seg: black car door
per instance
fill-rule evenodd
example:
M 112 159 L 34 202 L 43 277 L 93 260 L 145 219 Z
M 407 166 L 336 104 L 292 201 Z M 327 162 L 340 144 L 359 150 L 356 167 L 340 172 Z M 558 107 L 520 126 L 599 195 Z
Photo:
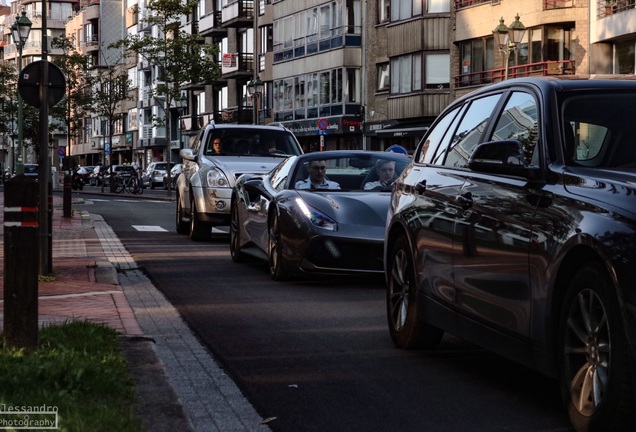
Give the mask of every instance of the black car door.
M 529 279 L 529 248 L 533 238 L 532 220 L 536 211 L 536 200 L 529 199 L 527 181 L 517 177 L 463 171 L 465 182 L 457 199 L 462 205 L 462 211 L 456 218 L 453 254 L 457 306 L 462 313 L 487 325 L 509 332 L 526 335 L 530 330 L 531 304 L 531 295 Z M 516 91 L 510 94 L 504 108 L 495 120 L 493 131 L 486 141 L 507 140 L 520 140 L 524 146 L 524 163 L 528 165 L 538 163 L 538 112 L 536 99 L 530 92 Z

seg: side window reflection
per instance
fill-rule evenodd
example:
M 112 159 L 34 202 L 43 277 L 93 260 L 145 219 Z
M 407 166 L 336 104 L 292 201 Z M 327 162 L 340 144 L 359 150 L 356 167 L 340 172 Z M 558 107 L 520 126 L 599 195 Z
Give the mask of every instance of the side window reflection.
M 538 135 L 539 137 L 537 106 L 535 99 L 532 95 L 524 92 L 514 92 L 508 101 L 497 123 L 491 141 L 508 140 L 517 140 L 522 143 L 524 164 L 528 167 L 532 165 L 537 166 L 539 162 L 538 147 Z
M 481 137 L 495 107 L 501 96 L 500 94 L 496 94 L 473 101 L 464 116 L 451 141 L 451 148 L 444 163 L 445 166 L 456 167 L 462 168 L 467 167 L 468 160 L 475 146 L 481 141 Z

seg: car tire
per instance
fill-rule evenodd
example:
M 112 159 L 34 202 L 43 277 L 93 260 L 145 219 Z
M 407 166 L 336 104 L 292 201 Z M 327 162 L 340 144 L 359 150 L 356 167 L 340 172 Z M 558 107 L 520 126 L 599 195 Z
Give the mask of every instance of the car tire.
M 443 331 L 420 320 L 417 302 L 417 279 L 415 274 L 413 256 L 406 238 L 403 234 L 391 245 L 387 260 L 387 268 L 389 272 L 387 276 L 387 316 L 391 338 L 397 347 L 405 349 L 434 348 L 440 343 L 444 333 Z
M 565 296 L 558 322 L 557 357 L 561 390 L 571 422 L 575 430 L 589 432 L 633 430 L 636 417 L 633 406 L 633 392 L 631 387 L 628 343 L 624 333 L 620 307 L 609 278 L 603 268 L 598 263 L 589 263 L 581 268 L 572 279 Z
M 279 217 L 275 210 L 270 218 L 268 230 L 268 264 L 271 278 L 276 281 L 285 280 L 289 278 L 289 273 L 285 267 L 282 251 Z
M 230 252 L 232 260 L 237 263 L 244 262 L 246 257 L 245 258 L 245 254 L 241 251 L 240 241 L 240 223 L 238 209 L 238 205 L 236 201 L 234 201 L 231 208 L 230 235 Z
M 208 240 L 211 235 L 211 227 L 207 224 L 199 220 L 196 209 L 196 205 L 193 198 L 191 199 L 190 208 L 190 239 L 194 241 L 201 241 Z
M 176 232 L 179 234 L 189 234 L 189 229 L 190 227 L 188 221 L 184 221 L 184 213 L 183 208 L 181 204 L 181 198 L 177 192 L 176 199 Z
M 155 185 L 154 182 L 150 181 L 150 189 L 153 190 L 155 189 Z

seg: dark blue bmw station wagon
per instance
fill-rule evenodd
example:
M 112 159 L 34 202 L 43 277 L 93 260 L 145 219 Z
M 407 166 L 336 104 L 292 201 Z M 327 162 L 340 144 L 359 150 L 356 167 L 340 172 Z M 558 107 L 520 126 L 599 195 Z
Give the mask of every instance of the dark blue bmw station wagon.
M 385 258 L 388 325 L 393 342 L 400 348 L 435 348 L 446 331 L 559 379 L 569 417 L 576 431 L 633 431 L 636 426 L 636 130 L 636 81 L 534 78 L 520 78 L 481 88 L 452 103 L 435 121 L 419 145 L 409 166 L 402 172 L 393 189 L 385 233 Z

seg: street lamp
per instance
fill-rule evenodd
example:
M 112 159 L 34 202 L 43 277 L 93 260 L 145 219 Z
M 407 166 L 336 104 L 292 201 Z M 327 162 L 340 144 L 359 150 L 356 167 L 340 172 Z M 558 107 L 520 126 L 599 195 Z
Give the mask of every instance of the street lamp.
M 504 81 L 508 79 L 509 67 L 509 57 L 511 53 L 515 52 L 522 41 L 526 30 L 526 27 L 520 22 L 518 13 L 513 23 L 508 28 L 504 23 L 503 17 L 500 19 L 499 24 L 492 32 L 494 36 L 495 43 L 502 55 L 505 67 Z
M 253 124 L 261 123 L 259 118 L 258 120 L 258 106 L 257 101 L 261 98 L 259 97 L 263 94 L 264 84 L 258 77 L 256 79 L 252 80 L 247 83 L 247 91 L 250 96 L 253 96 Z
M 13 40 L 18 50 L 18 71 L 20 74 L 22 67 L 22 56 L 23 48 L 28 38 L 31 29 L 32 23 L 26 16 L 26 12 L 23 10 L 20 17 L 16 16 L 16 20 L 11 28 Z M 17 174 L 24 174 L 23 149 L 23 102 L 20 94 L 18 91 L 18 161 L 16 169 Z

